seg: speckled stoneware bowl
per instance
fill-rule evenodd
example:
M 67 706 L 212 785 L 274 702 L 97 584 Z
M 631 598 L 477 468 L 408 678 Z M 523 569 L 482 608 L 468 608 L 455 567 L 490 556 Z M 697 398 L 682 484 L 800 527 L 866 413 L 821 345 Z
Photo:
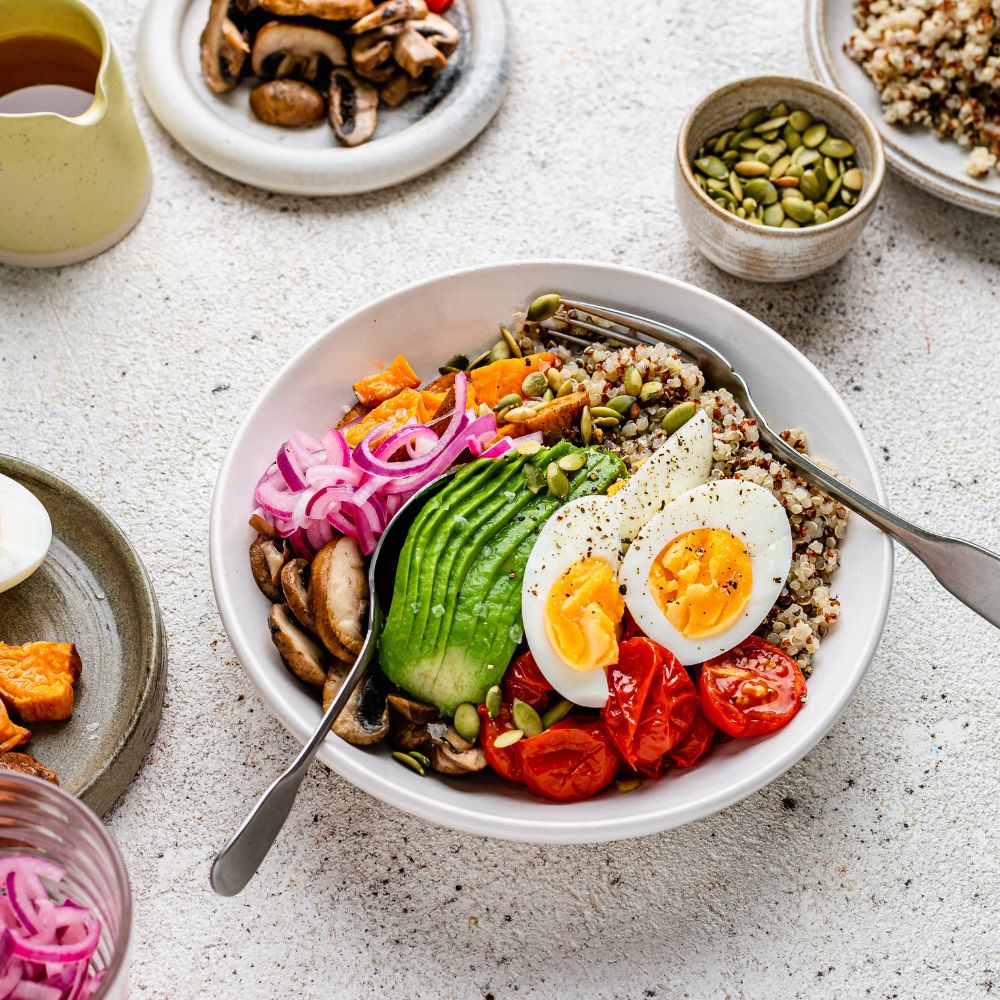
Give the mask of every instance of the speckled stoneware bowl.
M 861 109 L 844 95 L 814 82 L 793 77 L 763 76 L 734 81 L 708 94 L 686 117 L 678 134 L 675 176 L 675 200 L 683 224 L 695 247 L 717 266 L 736 276 L 763 282 L 784 282 L 803 278 L 829 267 L 846 254 L 866 226 L 874 210 L 884 180 L 885 162 L 881 139 L 873 124 Z M 833 132 L 854 144 L 856 161 L 866 179 L 858 203 L 836 221 L 792 230 L 751 224 L 722 209 L 698 187 L 691 162 L 706 139 L 728 129 L 748 111 L 758 106 L 772 106 L 783 101 L 791 107 L 800 107 L 829 124 Z

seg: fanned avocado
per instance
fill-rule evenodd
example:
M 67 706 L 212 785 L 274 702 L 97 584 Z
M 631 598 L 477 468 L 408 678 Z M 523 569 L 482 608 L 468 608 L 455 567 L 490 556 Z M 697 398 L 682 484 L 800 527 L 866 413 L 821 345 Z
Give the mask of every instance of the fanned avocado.
M 399 560 L 391 605 L 379 645 L 381 667 L 388 678 L 413 696 L 433 704 L 449 715 L 463 702 L 481 703 L 489 687 L 500 680 L 521 638 L 521 590 L 524 567 L 542 525 L 569 499 L 603 492 L 627 471 L 619 458 L 596 449 L 581 449 L 562 441 L 529 457 L 514 451 L 501 458 L 477 460 L 459 471 L 443 489 L 429 500 L 411 526 Z M 544 481 L 544 469 L 561 457 L 580 451 L 586 456 L 586 465 L 568 476 L 570 487 L 567 498 L 556 497 L 545 487 L 531 489 L 524 467 L 532 465 L 532 482 Z

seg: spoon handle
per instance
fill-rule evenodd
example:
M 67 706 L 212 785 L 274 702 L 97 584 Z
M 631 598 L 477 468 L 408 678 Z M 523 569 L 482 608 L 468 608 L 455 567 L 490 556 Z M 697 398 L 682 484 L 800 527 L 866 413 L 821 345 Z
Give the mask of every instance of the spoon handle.
M 904 519 L 830 474 L 800 453 L 766 426 L 761 428 L 773 453 L 808 480 L 848 508 L 877 526 L 905 547 L 926 565 L 941 585 L 963 603 L 996 627 L 1000 628 L 1000 556 L 970 542 L 928 531 Z
M 348 673 L 311 737 L 287 769 L 266 789 L 229 842 L 217 855 L 211 869 L 211 884 L 217 894 L 231 897 L 242 891 L 259 868 L 282 828 L 294 804 L 299 788 L 312 760 L 366 671 L 375 651 L 376 640 L 381 624 L 377 601 L 373 600 L 368 635 L 360 654 Z

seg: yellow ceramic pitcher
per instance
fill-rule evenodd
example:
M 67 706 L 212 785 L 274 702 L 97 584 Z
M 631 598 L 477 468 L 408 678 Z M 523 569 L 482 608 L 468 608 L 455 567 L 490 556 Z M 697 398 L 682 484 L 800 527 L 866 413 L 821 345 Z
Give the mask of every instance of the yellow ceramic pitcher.
M 51 111 L 0 115 L 0 262 L 17 266 L 53 267 L 79 262 L 105 251 L 125 236 L 140 219 L 150 196 L 151 176 L 147 150 L 135 120 L 121 70 L 101 21 L 81 0 L 0 0 L 0 43 L 15 45 L 18 38 L 53 37 L 89 50 L 99 61 L 92 103 L 84 112 L 71 118 Z

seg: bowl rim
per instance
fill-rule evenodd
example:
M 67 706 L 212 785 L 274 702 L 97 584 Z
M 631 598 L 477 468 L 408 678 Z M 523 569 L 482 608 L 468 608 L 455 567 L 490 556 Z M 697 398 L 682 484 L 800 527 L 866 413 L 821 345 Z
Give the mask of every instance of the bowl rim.
M 815 81 L 797 77 L 770 74 L 746 77 L 731 81 L 708 92 L 685 116 L 678 131 L 676 146 L 676 168 L 700 204 L 721 219 L 745 232 L 781 239 L 818 239 L 835 232 L 865 217 L 879 196 L 886 173 L 885 153 L 881 136 L 865 112 L 842 92 Z M 863 192 L 860 200 L 851 210 L 832 222 L 796 229 L 753 225 L 719 207 L 698 184 L 687 155 L 688 140 L 693 127 L 709 105 L 721 95 L 750 87 L 752 85 L 779 85 L 813 94 L 821 93 L 840 106 L 855 122 L 870 144 L 873 156 L 872 179 Z
M 490 830 L 483 829 L 488 819 L 473 807 L 443 802 L 376 773 L 364 763 L 365 755 L 349 753 L 357 749 L 325 740 L 317 756 L 341 777 L 392 806 L 440 826 L 485 837 L 542 844 L 602 843 L 658 833 L 712 814 L 735 803 L 770 783 L 804 757 L 830 730 L 866 674 L 884 631 L 892 590 L 894 555 L 890 539 L 884 534 L 879 537 L 881 551 L 879 599 L 867 634 L 860 641 L 855 678 L 825 704 L 825 712 L 796 742 L 761 767 L 723 789 L 710 790 L 677 808 L 653 807 L 605 818 L 553 824 L 541 811 L 531 819 L 508 814 L 501 820 L 489 816 Z M 874 487 L 874 498 L 884 505 L 888 500 L 871 448 L 841 395 L 812 362 L 770 327 L 734 304 L 693 284 L 644 269 L 593 260 L 538 258 L 473 265 L 432 275 L 382 295 L 350 311 L 302 347 L 271 378 L 250 407 L 233 436 L 217 478 L 210 511 L 209 550 L 212 584 L 224 629 L 238 659 L 271 715 L 302 745 L 312 736 L 313 725 L 288 708 L 277 685 L 278 671 L 260 669 L 232 593 L 232 583 L 225 571 L 223 536 L 224 497 L 240 445 L 246 433 L 282 378 L 316 348 L 360 317 L 423 288 L 477 272 L 491 272 L 525 268 L 574 268 L 606 275 L 610 272 L 660 283 L 665 293 L 678 289 L 711 302 L 745 324 L 779 350 L 797 356 L 829 390 L 832 403 L 845 426 L 851 431 Z

